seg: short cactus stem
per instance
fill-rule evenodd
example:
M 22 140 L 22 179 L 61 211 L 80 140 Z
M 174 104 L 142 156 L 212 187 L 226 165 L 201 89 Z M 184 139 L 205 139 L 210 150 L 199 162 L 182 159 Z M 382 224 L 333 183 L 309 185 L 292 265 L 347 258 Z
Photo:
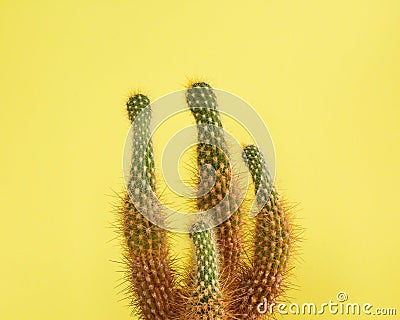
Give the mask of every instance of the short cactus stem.
M 224 312 L 222 304 L 222 297 L 219 285 L 219 278 L 218 261 L 215 242 L 212 230 L 208 230 L 208 225 L 203 221 L 198 221 L 191 227 L 190 236 L 195 250 L 194 273 L 193 279 L 194 281 L 192 295 L 190 301 L 190 309 L 186 318 L 195 319 L 208 319 L 213 320 L 222 319 Z
M 243 319 L 257 319 L 262 316 L 257 309 L 258 304 L 267 301 L 269 305 L 275 302 L 277 298 L 281 295 L 284 287 L 284 279 L 288 271 L 288 262 L 292 241 L 292 236 L 291 225 L 286 214 L 284 205 L 274 185 L 266 163 L 262 154 L 258 148 L 252 144 L 244 148 L 243 154 L 253 180 L 257 197 L 256 201 L 263 206 L 256 218 L 256 228 L 254 236 L 254 255 L 252 263 L 252 267 L 248 268 L 242 280 L 242 293 L 238 308 L 238 314 L 244 315 Z

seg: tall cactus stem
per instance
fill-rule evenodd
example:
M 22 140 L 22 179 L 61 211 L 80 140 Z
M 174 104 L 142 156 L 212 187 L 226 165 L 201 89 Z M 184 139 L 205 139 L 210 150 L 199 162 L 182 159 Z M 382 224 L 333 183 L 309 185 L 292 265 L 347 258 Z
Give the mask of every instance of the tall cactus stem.
M 201 180 L 199 187 L 200 195 L 197 200 L 198 210 L 205 211 L 216 206 L 221 200 L 230 195 L 229 201 L 224 201 L 221 206 L 217 209 L 215 219 L 217 219 L 218 225 L 216 231 L 217 244 L 220 255 L 221 265 L 221 277 L 226 279 L 229 276 L 234 278 L 237 270 L 241 267 L 241 256 L 243 252 L 241 226 L 243 222 L 239 205 L 235 203 L 236 199 L 235 197 L 237 185 L 232 183 L 232 172 L 229 161 L 229 155 L 215 93 L 209 84 L 202 82 L 196 82 L 189 87 L 186 93 L 186 97 L 187 103 L 195 119 L 198 129 L 197 163 L 200 170 Z M 211 176 L 215 172 L 215 181 L 213 186 L 210 186 Z M 210 166 L 215 170 L 210 170 Z M 210 191 L 205 193 L 206 189 Z

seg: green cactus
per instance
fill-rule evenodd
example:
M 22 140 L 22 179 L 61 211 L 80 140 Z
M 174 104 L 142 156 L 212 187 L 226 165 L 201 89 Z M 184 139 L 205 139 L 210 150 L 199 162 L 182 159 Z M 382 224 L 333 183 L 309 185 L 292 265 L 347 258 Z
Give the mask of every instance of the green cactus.
M 190 303 L 185 315 L 185 319 L 197 319 L 206 317 L 206 319 L 222 319 L 224 312 L 222 305 L 222 297 L 219 282 L 219 270 L 217 253 L 216 249 L 216 245 L 213 234 L 206 222 L 199 221 L 191 226 L 190 235 L 194 246 L 195 260 L 194 275 L 193 277 L 194 281 L 191 287 L 191 293 Z
M 254 229 L 251 233 L 253 244 L 251 264 L 244 262 L 245 244 L 243 210 L 237 196 L 239 187 L 232 173 L 227 142 L 225 138 L 216 96 L 211 86 L 203 82 L 194 82 L 186 90 L 186 100 L 196 122 L 198 135 L 197 154 L 197 164 L 199 171 L 198 195 L 195 203 L 200 212 L 215 208 L 211 220 L 199 220 L 190 227 L 190 237 L 193 245 L 194 257 L 183 283 L 179 283 L 168 243 L 167 232 L 150 221 L 165 223 L 166 219 L 154 198 L 156 187 L 153 147 L 150 135 L 151 112 L 149 98 L 139 93 L 128 98 L 127 107 L 129 119 L 134 123 L 132 161 L 127 187 L 120 210 L 121 226 L 123 233 L 127 274 L 130 284 L 128 291 L 132 298 L 134 309 L 141 319 L 191 319 L 195 320 L 260 319 L 266 316 L 257 311 L 257 306 L 266 299 L 272 303 L 282 295 L 288 270 L 288 261 L 292 252 L 294 235 L 292 222 L 287 214 L 286 206 L 277 193 L 263 156 L 255 145 L 244 147 L 243 155 L 254 182 L 257 202 L 264 205 L 257 215 Z M 145 218 L 143 212 L 151 221 Z

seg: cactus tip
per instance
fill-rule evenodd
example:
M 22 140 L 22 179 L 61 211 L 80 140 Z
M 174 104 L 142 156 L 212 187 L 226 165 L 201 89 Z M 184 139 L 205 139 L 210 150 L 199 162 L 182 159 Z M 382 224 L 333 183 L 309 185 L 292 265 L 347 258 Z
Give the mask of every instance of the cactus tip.
M 126 103 L 127 110 L 130 121 L 134 121 L 134 120 L 141 111 L 150 104 L 150 102 L 149 98 L 145 95 L 141 93 L 137 93 L 130 96 L 129 97 Z

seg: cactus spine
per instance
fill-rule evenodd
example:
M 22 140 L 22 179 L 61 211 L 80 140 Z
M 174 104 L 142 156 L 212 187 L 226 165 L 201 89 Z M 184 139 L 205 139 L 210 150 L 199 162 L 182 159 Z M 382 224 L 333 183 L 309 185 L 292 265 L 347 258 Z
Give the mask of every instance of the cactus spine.
M 129 119 L 136 124 L 133 134 L 132 164 L 127 188 L 121 208 L 121 221 L 126 251 L 125 257 L 128 267 L 128 275 L 131 285 L 127 290 L 132 293 L 135 308 L 141 319 L 189 319 L 197 320 L 260 319 L 265 316 L 257 312 L 257 306 L 266 299 L 271 304 L 282 295 L 288 270 L 288 260 L 293 248 L 293 228 L 284 204 L 274 186 L 263 156 L 256 146 L 251 145 L 244 148 L 243 155 L 253 180 L 258 203 L 263 205 L 256 218 L 255 227 L 251 232 L 252 246 L 251 264 L 246 264 L 241 256 L 245 253 L 242 210 L 236 196 L 238 187 L 233 176 L 229 161 L 229 152 L 215 94 L 211 86 L 203 82 L 195 82 L 186 90 L 186 101 L 195 119 L 198 131 L 197 160 L 199 175 L 198 195 L 196 204 L 199 211 L 206 211 L 217 206 L 211 221 L 199 220 L 191 226 L 189 235 L 194 248 L 194 256 L 185 284 L 178 284 L 176 272 L 170 257 L 166 230 L 160 228 L 145 218 L 142 213 L 158 221 L 164 221 L 163 214 L 151 196 L 156 190 L 153 148 L 149 127 L 151 116 L 148 97 L 138 93 L 129 98 L 127 105 Z M 217 227 L 210 228 L 211 223 Z

